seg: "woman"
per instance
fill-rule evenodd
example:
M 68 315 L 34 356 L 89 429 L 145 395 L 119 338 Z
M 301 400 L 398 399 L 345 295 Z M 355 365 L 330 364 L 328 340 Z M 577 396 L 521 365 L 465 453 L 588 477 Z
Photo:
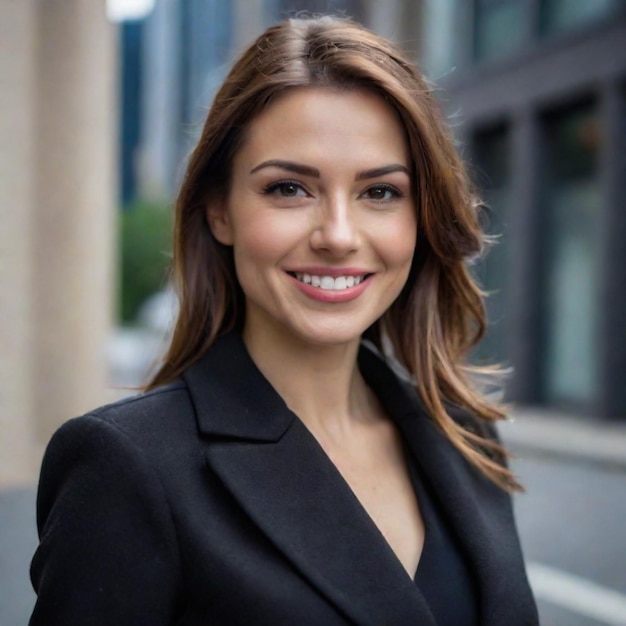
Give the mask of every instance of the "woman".
M 177 204 L 174 275 L 180 294 L 180 311 L 169 351 L 148 392 L 69 422 L 54 436 L 44 460 L 37 507 L 41 543 L 32 563 L 32 578 L 39 597 L 30 624 L 167 625 L 213 624 L 332 625 L 336 624 L 529 625 L 538 623 L 511 511 L 510 491 L 518 488 L 490 426 L 504 415 L 469 384 L 463 356 L 484 331 L 481 295 L 465 268 L 466 259 L 481 252 L 483 242 L 472 195 L 429 88 L 413 66 L 387 42 L 348 21 L 327 18 L 287 20 L 264 33 L 237 62 L 218 94 L 190 162 Z

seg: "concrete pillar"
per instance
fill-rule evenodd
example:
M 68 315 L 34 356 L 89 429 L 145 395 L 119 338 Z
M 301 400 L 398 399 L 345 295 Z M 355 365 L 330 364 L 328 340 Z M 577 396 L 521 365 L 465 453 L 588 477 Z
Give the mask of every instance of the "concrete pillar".
M 36 120 L 38 125 L 35 197 L 35 283 L 36 291 L 34 344 L 35 373 L 33 391 L 39 439 L 45 441 L 65 419 L 83 412 L 107 399 L 107 370 L 105 344 L 112 326 L 114 282 L 113 276 L 116 186 L 115 167 L 118 103 L 116 85 L 117 62 L 115 26 L 106 20 L 104 1 L 64 0 L 47 0 L 37 3 L 39 15 L 38 52 L 38 87 Z
M 34 407 L 32 383 L 33 273 L 34 173 L 33 169 L 35 133 L 33 122 L 35 118 L 36 22 L 36 0 L 23 0 L 19 2 L 0 2 L 0 128 L 0 218 L 0 362 L 0 487 L 28 480 L 33 473 L 34 455 L 32 451 L 33 411 Z

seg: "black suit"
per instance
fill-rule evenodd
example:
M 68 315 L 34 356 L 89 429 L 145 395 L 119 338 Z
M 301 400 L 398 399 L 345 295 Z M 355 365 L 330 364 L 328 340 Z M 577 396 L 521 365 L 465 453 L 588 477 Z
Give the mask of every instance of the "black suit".
M 39 598 L 30 622 L 32 626 L 286 625 L 302 626 L 435 624 L 424 599 L 334 466 L 313 437 L 256 368 L 237 334 L 221 338 L 177 383 L 98 410 L 64 425 L 51 441 L 44 460 L 38 499 L 38 521 L 41 543 L 32 563 L 32 579 Z M 478 474 L 449 444 L 422 409 L 417 397 L 378 357 L 364 347 L 359 358 L 362 373 L 398 427 L 459 541 L 477 582 L 482 626 L 530 626 L 538 623 L 535 605 L 528 585 L 508 495 Z

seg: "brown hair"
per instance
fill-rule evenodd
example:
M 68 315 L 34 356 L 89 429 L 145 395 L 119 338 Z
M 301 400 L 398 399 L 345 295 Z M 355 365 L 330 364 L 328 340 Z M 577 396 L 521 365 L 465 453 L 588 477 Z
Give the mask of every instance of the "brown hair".
M 482 252 L 485 239 L 478 221 L 478 205 L 465 171 L 449 135 L 432 90 L 415 66 L 392 44 L 347 19 L 326 17 L 288 19 L 266 30 L 238 60 L 216 96 L 197 145 L 190 158 L 177 202 L 173 264 L 173 277 L 181 305 L 169 349 L 162 366 L 147 388 L 152 388 L 172 381 L 206 352 L 217 337 L 243 325 L 244 299 L 235 272 L 231 248 L 220 245 L 211 235 L 207 222 L 207 207 L 226 198 L 232 162 L 250 122 L 275 97 L 286 89 L 307 86 L 325 86 L 342 89 L 365 88 L 381 94 L 397 111 L 405 128 L 413 161 L 418 229 L 416 250 L 408 283 L 388 311 L 365 334 L 383 351 L 383 338 L 388 338 L 397 359 L 412 376 L 420 396 L 432 418 L 459 451 L 485 475 L 506 490 L 521 488 L 506 466 L 504 449 L 490 435 L 489 423 L 505 417 L 502 408 L 487 401 L 467 377 L 478 370 L 463 363 L 466 352 L 482 338 L 486 324 L 482 293 L 468 272 L 466 261 Z M 475 416 L 481 432 L 450 417 L 456 406 Z

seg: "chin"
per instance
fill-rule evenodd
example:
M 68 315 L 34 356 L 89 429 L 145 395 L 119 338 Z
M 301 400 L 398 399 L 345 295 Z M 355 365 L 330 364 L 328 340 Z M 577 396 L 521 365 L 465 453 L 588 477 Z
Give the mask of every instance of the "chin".
M 320 326 L 313 328 L 292 330 L 292 334 L 298 337 L 301 342 L 319 346 L 336 346 L 347 345 L 360 342 L 361 337 L 365 329 L 355 332 L 353 325 L 350 329 L 344 327 Z

